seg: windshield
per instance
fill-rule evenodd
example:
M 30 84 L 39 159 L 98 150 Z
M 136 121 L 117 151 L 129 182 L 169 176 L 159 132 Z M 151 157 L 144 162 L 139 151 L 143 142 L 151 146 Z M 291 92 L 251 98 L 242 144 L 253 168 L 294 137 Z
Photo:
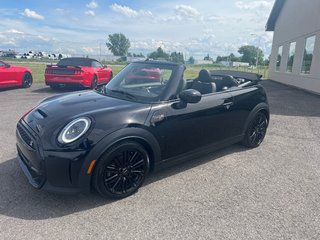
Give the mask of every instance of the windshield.
M 106 85 L 104 90 L 105 94 L 137 101 L 152 102 L 159 101 L 163 92 L 165 91 L 167 84 L 172 78 L 175 72 L 177 67 L 176 65 L 151 63 L 132 63 L 128 65 Z
M 92 60 L 88 58 L 65 58 L 60 60 L 57 65 L 60 66 L 73 66 L 75 67 L 80 66 L 84 66 L 91 67 L 92 63 Z

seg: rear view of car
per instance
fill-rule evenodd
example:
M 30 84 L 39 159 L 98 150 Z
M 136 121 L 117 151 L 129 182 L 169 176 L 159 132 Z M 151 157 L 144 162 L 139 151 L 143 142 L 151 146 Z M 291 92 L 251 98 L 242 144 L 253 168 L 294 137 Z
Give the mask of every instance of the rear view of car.
M 102 65 L 100 62 L 94 59 L 86 58 L 66 58 L 60 60 L 57 65 L 48 65 L 45 71 L 45 79 L 46 85 L 48 85 L 52 88 L 57 88 L 66 86 L 77 87 L 85 87 L 95 89 L 98 85 L 102 85 L 107 83 L 111 80 L 113 76 L 112 69 Z

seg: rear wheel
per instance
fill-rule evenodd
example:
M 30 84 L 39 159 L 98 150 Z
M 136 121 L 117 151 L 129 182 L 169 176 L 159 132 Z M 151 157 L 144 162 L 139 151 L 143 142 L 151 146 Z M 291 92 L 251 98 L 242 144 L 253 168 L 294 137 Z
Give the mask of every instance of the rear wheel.
M 94 75 L 92 79 L 91 85 L 91 89 L 96 89 L 98 85 L 98 80 L 96 75 Z
M 246 133 L 244 139 L 242 140 L 242 144 L 248 147 L 253 148 L 257 147 L 261 144 L 264 139 L 267 130 L 268 122 L 267 118 L 265 114 L 261 112 L 258 112 L 254 118 L 251 121 L 246 131 Z
M 124 198 L 131 195 L 136 192 L 143 183 L 149 170 L 149 157 L 147 151 L 139 144 L 133 141 L 125 141 L 125 142 L 115 145 L 106 152 L 99 161 L 95 169 L 93 177 L 93 184 L 95 189 L 104 197 L 118 198 Z
M 22 86 L 23 88 L 27 88 L 31 87 L 31 86 L 33 82 L 33 81 L 31 73 L 27 72 L 23 75 L 22 82 Z
M 113 72 L 111 72 L 110 75 L 110 79 L 109 79 L 110 81 L 113 77 Z

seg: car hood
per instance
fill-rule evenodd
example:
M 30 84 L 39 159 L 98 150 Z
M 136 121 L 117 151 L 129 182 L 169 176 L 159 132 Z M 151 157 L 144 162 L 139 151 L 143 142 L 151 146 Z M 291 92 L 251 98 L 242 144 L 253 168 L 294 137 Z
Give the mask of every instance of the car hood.
M 95 137 L 95 142 L 98 138 L 100 139 L 109 133 L 116 130 L 127 126 L 130 124 L 144 124 L 150 110 L 152 104 L 146 104 L 124 100 L 100 94 L 94 91 L 85 91 L 75 93 L 58 95 L 45 99 L 35 108 L 22 119 L 40 136 L 45 146 L 47 141 L 51 141 L 47 143 L 52 146 L 55 141 L 57 136 L 63 127 L 71 121 L 79 117 L 85 116 L 91 118 L 93 127 L 92 133 Z
M 94 91 L 82 91 L 82 92 L 63 94 L 47 98 L 41 102 L 38 108 L 48 115 L 53 115 L 57 113 L 64 115 L 70 115 L 74 116 L 93 112 L 97 110 L 109 110 L 125 108 L 134 107 L 140 104 L 124 100 L 106 96 L 98 93 Z

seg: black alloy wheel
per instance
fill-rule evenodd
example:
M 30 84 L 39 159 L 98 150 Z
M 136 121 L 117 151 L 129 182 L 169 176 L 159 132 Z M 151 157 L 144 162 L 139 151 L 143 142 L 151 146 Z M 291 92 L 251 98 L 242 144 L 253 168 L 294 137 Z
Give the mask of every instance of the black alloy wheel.
M 27 88 L 31 87 L 31 86 L 33 82 L 32 75 L 28 72 L 27 72 L 23 75 L 22 82 L 22 86 L 23 88 Z
M 246 134 L 242 142 L 245 146 L 252 148 L 258 147 L 261 144 L 265 137 L 268 125 L 268 121 L 266 116 L 263 112 L 258 112 L 249 125 L 248 130 L 247 128 Z
M 108 150 L 99 161 L 94 172 L 93 183 L 96 190 L 104 197 L 119 198 L 123 198 L 129 196 L 137 191 L 144 181 L 146 176 L 149 171 L 149 157 L 147 151 L 138 143 L 131 141 L 127 141 L 114 146 L 109 150 Z
M 96 75 L 94 75 L 92 81 L 91 85 L 91 89 L 96 89 L 98 85 L 98 80 Z

